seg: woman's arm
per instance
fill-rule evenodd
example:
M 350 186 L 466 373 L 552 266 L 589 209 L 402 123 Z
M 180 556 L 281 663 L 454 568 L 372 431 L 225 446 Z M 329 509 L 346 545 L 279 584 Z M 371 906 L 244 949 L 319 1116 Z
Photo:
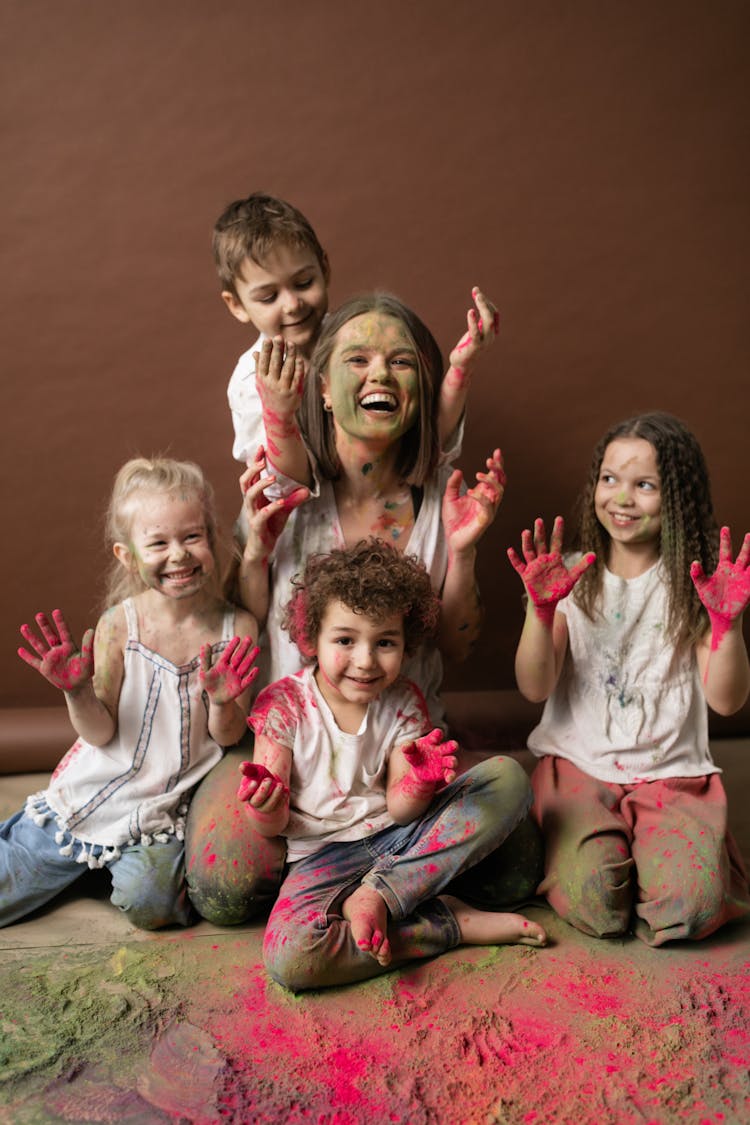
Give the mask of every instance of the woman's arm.
M 245 607 L 262 627 L 266 623 L 270 602 L 270 560 L 277 542 L 293 510 L 310 498 L 309 488 L 299 487 L 287 496 L 271 501 L 264 495 L 264 489 L 277 480 L 274 475 L 262 475 L 267 467 L 264 448 L 259 446 L 255 460 L 247 462 L 247 468 L 239 479 L 247 525 L 247 539 L 239 565 L 237 579 L 240 599 Z
M 462 495 L 461 490 L 463 479 L 461 470 L 455 470 L 448 479 L 442 505 L 442 516 L 448 549 L 448 563 L 441 595 L 441 615 L 438 634 L 438 647 L 446 658 L 458 661 L 466 659 L 479 633 L 482 616 L 481 606 L 476 577 L 476 545 L 495 517 L 504 492 L 505 480 L 501 451 L 497 448 L 486 463 L 488 471 L 476 473 L 477 484 Z
M 472 297 L 477 307 L 470 309 L 467 315 L 467 330 L 450 353 L 449 364 L 441 386 L 438 409 L 438 431 L 441 450 L 445 448 L 446 443 L 457 427 L 464 412 L 475 364 L 481 352 L 491 345 L 498 333 L 499 327 L 499 315 L 493 304 L 487 300 L 476 286 L 472 291 Z

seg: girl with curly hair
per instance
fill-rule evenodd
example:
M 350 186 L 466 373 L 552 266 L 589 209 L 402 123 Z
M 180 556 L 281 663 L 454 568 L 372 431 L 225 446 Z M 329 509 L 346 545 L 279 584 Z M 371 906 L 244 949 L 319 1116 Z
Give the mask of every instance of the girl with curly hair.
M 741 621 L 750 597 L 750 533 L 733 561 L 729 528 L 716 528 L 705 460 L 697 440 L 680 420 L 656 411 L 615 424 L 597 445 L 581 500 L 575 557 L 562 556 L 563 522 L 557 517 L 548 549 L 543 521 L 523 533 L 521 559 L 512 548 L 508 553 L 529 597 L 516 659 L 517 684 L 527 699 L 546 702 L 543 717 L 528 741 L 539 760 L 533 775 L 534 811 L 545 837 L 545 875 L 539 889 L 563 918 L 583 932 L 604 938 L 630 931 L 652 946 L 682 938 L 701 939 L 729 921 L 750 914 L 750 896 L 741 858 L 727 828 L 726 795 L 709 749 L 707 705 L 724 716 L 739 711 L 750 691 L 750 670 Z

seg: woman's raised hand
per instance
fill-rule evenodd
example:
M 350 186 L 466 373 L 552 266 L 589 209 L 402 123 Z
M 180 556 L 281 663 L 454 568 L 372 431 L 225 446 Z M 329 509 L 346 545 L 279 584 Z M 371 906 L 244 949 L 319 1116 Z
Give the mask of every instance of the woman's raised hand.
M 448 479 L 442 505 L 442 519 L 450 550 L 455 554 L 476 544 L 494 520 L 505 490 L 506 478 L 500 449 L 495 449 L 492 456 L 486 460 L 487 471 L 476 473 L 477 484 L 462 494 L 460 490 L 463 479 L 461 470 L 455 470 Z
M 721 528 L 718 566 L 713 575 L 706 576 L 699 561 L 691 563 L 690 574 L 699 597 L 708 613 L 712 630 L 712 648 L 716 648 L 725 633 L 742 614 L 750 601 L 750 533 L 746 534 L 736 560 L 732 560 L 731 536 L 729 527 L 725 526 Z
M 478 288 L 473 287 L 472 296 L 476 308 L 471 308 L 467 314 L 467 330 L 454 347 L 449 356 L 449 369 L 465 375 L 481 352 L 490 346 L 499 333 L 499 313 L 495 307 Z
M 65 692 L 73 692 L 93 678 L 94 670 L 93 648 L 94 630 L 88 628 L 84 634 L 80 650 L 73 639 L 62 612 L 54 609 L 50 619 L 44 612 L 36 613 L 35 618 L 41 637 L 36 634 L 28 624 L 21 625 L 20 633 L 34 652 L 20 646 L 17 654 L 55 687 Z
M 248 526 L 248 539 L 244 554 L 262 561 L 270 557 L 292 511 L 310 498 L 310 489 L 301 486 L 285 497 L 270 501 L 265 495 L 264 490 L 277 479 L 274 474 L 264 475 L 267 465 L 264 448 L 260 446 L 254 461 L 248 461 L 246 471 L 240 476 L 240 485 Z
M 252 666 L 260 651 L 249 636 L 242 638 L 236 636 L 230 639 L 215 664 L 212 664 L 212 650 L 210 644 L 201 645 L 199 676 L 201 686 L 207 693 L 211 702 L 218 705 L 226 704 L 236 699 L 251 684 L 258 674 L 259 669 Z
M 531 530 L 525 529 L 522 534 L 522 559 L 511 546 L 507 552 L 511 563 L 521 578 L 538 617 L 546 624 L 551 624 L 558 602 L 569 594 L 581 576 L 594 563 L 596 556 L 592 553 L 585 554 L 573 567 L 567 567 L 562 557 L 564 521 L 559 515 L 554 522 L 548 550 L 546 532 L 543 520 L 538 518 L 535 522 L 533 536 Z

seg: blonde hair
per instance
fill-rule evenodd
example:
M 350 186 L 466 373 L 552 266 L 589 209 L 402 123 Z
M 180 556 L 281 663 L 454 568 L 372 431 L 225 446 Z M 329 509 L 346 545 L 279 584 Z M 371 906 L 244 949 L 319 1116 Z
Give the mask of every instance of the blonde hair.
M 116 475 L 106 515 L 106 539 L 110 550 L 117 542 L 132 546 L 132 521 L 142 496 L 187 494 L 196 497 L 202 505 L 208 540 L 212 551 L 216 556 L 218 535 L 213 490 L 199 466 L 193 462 L 176 460 L 164 457 L 147 458 L 138 457 L 125 462 Z M 146 588 L 137 571 L 116 560 L 112 563 L 108 576 L 104 601 L 105 609 Z M 217 596 L 220 596 L 220 580 L 217 567 L 214 577 Z

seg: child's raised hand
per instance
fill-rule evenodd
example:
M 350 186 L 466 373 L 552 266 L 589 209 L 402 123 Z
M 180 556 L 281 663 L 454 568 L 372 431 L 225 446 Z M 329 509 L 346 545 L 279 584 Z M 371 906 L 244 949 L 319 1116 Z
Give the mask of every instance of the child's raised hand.
M 732 562 L 732 550 L 730 528 L 726 526 L 721 528 L 718 566 L 713 575 L 706 576 L 699 561 L 691 563 L 690 574 L 699 597 L 709 616 L 712 632 L 712 648 L 716 648 L 727 630 L 742 614 L 750 601 L 750 533 L 746 534 L 736 560 Z
M 279 778 L 263 765 L 245 761 L 239 767 L 243 775 L 237 794 L 238 799 L 248 803 L 256 810 L 266 813 L 274 812 L 289 795 L 289 787 Z
M 443 736 L 441 729 L 436 727 L 427 735 L 403 747 L 403 754 L 411 768 L 411 775 L 407 775 L 403 782 L 409 787 L 413 787 L 416 793 L 422 794 L 433 791 L 437 786 L 450 783 L 455 777 L 457 743 L 452 740 L 442 742 Z
M 207 693 L 211 702 L 218 705 L 226 704 L 237 698 L 251 684 L 260 670 L 252 667 L 260 651 L 249 636 L 241 639 L 236 636 L 231 638 L 215 664 L 211 664 L 212 652 L 210 644 L 201 645 L 200 654 L 199 678 L 201 686 Z
M 564 528 L 563 517 L 557 516 L 554 522 L 548 551 L 544 522 L 540 519 L 535 520 L 533 538 L 531 531 L 527 529 L 522 532 L 522 551 L 524 558 L 520 558 L 512 546 L 507 552 L 511 563 L 521 578 L 538 617 L 547 625 L 551 625 L 557 603 L 569 594 L 581 576 L 594 563 L 596 556 L 592 553 L 586 554 L 569 569 L 562 559 L 562 547 Z
M 84 634 L 80 650 L 72 638 L 63 614 L 58 610 L 52 610 L 52 621 L 42 612 L 36 614 L 35 619 L 42 638 L 37 636 L 28 624 L 21 625 L 20 633 L 33 650 L 33 654 L 23 647 L 18 648 L 18 655 L 28 664 L 43 675 L 52 685 L 65 692 L 73 692 L 92 679 L 94 672 L 93 646 L 94 630 L 88 628 Z
M 476 473 L 477 484 L 461 495 L 460 489 L 463 478 L 461 471 L 456 469 L 448 479 L 442 505 L 442 519 L 450 550 L 455 553 L 474 546 L 494 520 L 505 490 L 506 478 L 500 449 L 495 449 L 492 456 L 486 460 L 487 471 Z
M 270 557 L 292 511 L 310 498 L 310 490 L 301 486 L 287 496 L 272 501 L 265 496 L 264 490 L 277 479 L 273 474 L 264 476 L 267 466 L 264 448 L 260 446 L 254 461 L 247 461 L 247 468 L 240 478 L 240 483 L 248 526 L 248 539 L 245 550 L 245 557 L 251 556 L 257 560 L 264 560 Z
M 304 383 L 304 359 L 297 351 L 294 342 L 285 344 L 281 335 L 269 340 L 265 340 L 259 352 L 253 353 L 256 364 L 256 386 L 262 403 L 267 433 L 278 433 L 283 435 L 289 432 L 289 425 L 296 431 L 295 414 L 301 402 Z
M 476 286 L 471 292 L 476 308 L 471 308 L 467 315 L 467 331 L 460 339 L 451 352 L 449 358 L 449 376 L 455 374 L 465 377 L 481 352 L 490 346 L 499 333 L 499 312 Z

